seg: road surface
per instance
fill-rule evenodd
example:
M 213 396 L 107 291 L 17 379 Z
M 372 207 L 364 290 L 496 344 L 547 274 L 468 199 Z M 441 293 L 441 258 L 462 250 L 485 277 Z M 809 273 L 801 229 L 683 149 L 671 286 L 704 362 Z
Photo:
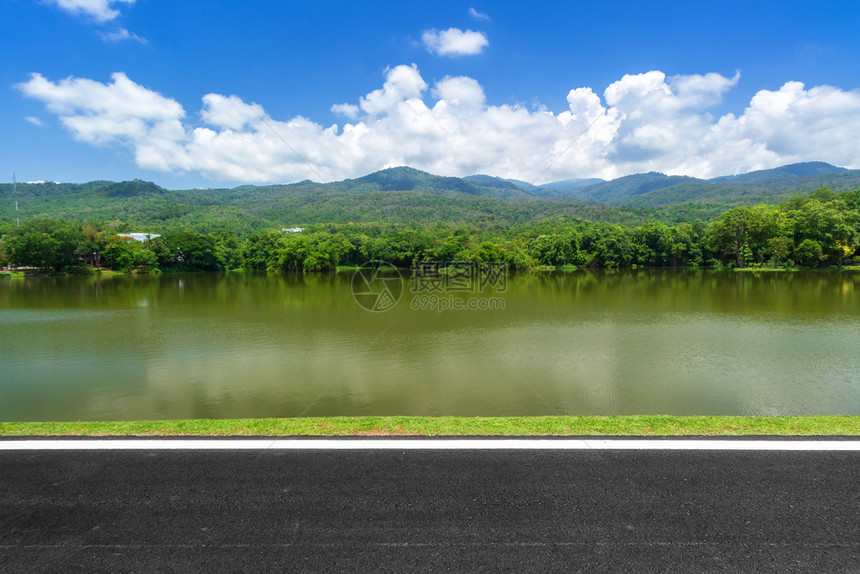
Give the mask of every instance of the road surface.
M 690 572 L 860 572 L 860 452 L 802 452 L 630 450 L 393 450 L 204 450 L 0 451 L 0 572 L 136 572 L 331 571 Z

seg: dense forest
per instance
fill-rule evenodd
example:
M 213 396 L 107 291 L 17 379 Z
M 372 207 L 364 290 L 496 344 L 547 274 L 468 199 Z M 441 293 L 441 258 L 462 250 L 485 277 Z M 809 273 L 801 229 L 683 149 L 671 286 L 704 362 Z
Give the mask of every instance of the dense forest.
M 654 173 L 637 174 L 612 180 L 570 180 L 537 187 L 524 182 L 487 176 L 441 177 L 407 167 L 389 168 L 360 178 L 322 184 L 308 181 L 285 185 L 241 186 L 230 189 L 167 190 L 151 182 L 137 180 L 121 182 L 97 181 L 79 184 L 43 182 L 0 185 L 0 226 L 15 222 L 15 201 L 19 204 L 22 221 L 47 218 L 79 221 L 102 231 L 124 232 L 147 231 L 160 234 L 184 231 L 206 234 L 230 233 L 243 240 L 272 229 L 319 224 L 400 224 L 420 228 L 442 224 L 508 232 L 511 227 L 536 225 L 553 218 L 579 219 L 635 227 L 654 222 L 674 226 L 682 223 L 707 222 L 733 207 L 773 204 L 826 187 L 838 192 L 860 189 L 860 170 L 847 170 L 817 161 L 728 177 L 705 180 Z
M 697 219 L 710 219 L 732 204 L 695 203 L 657 208 L 615 207 L 571 198 L 521 201 L 485 195 L 465 186 L 453 190 L 441 187 L 442 182 L 435 182 L 433 187 L 415 187 L 426 182 L 406 182 L 404 190 L 358 180 L 322 185 L 308 183 L 271 186 L 243 186 L 231 189 L 186 190 L 170 191 L 149 182 L 135 181 L 117 183 L 98 181 L 83 184 L 55 183 L 18 184 L 16 195 L 10 184 L 0 184 L 0 226 L 15 221 L 14 200 L 18 200 L 25 219 L 53 218 L 80 221 L 102 229 L 125 232 L 148 228 L 157 233 L 173 231 L 194 231 L 206 234 L 229 232 L 243 239 L 270 229 L 324 223 L 375 223 L 421 225 L 440 223 L 506 227 L 527 224 L 559 216 L 633 225 L 655 221 L 671 224 Z
M 162 234 L 142 242 L 122 234 L 133 230 L 123 221 L 98 222 L 60 218 L 29 219 L 20 226 L 0 221 L 0 264 L 36 268 L 47 272 L 90 273 L 96 268 L 138 272 L 246 269 L 281 271 L 323 271 L 379 259 L 404 268 L 420 261 L 502 262 L 510 269 L 524 270 L 550 266 L 602 267 L 655 266 L 841 266 L 857 261 L 860 244 L 860 190 L 837 193 L 825 187 L 807 195 L 797 195 L 779 204 L 732 207 L 708 221 L 696 220 L 669 225 L 660 221 L 631 224 L 573 216 L 561 210 L 532 217 L 492 217 L 455 220 L 415 218 L 407 223 L 333 221 L 310 223 L 300 232 L 287 232 L 272 225 L 267 231 L 203 225 L 193 230 L 193 216 L 182 230 L 133 229 Z M 114 189 L 117 194 L 138 192 L 133 184 L 129 189 Z M 365 202 L 366 194 L 358 196 L 357 203 Z

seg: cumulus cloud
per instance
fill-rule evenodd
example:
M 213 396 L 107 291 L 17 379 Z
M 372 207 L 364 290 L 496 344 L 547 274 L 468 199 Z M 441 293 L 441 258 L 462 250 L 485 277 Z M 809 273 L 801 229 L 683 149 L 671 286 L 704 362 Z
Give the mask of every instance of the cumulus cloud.
M 442 56 L 478 55 L 489 43 L 484 33 L 470 30 L 463 31 L 457 28 L 450 28 L 442 31 L 432 30 L 425 32 L 422 36 L 422 41 L 431 53 Z
M 133 4 L 136 0 L 48 0 L 53 4 L 65 11 L 75 15 L 85 15 L 90 17 L 99 22 L 106 22 L 114 19 L 121 13 L 112 6 L 116 4 Z
M 472 78 L 466 77 L 453 77 L 447 76 L 437 83 L 433 91 L 433 95 L 441 102 L 436 105 L 455 106 L 463 108 L 480 109 L 483 107 L 486 98 L 482 88 L 478 82 Z
M 62 124 L 70 131 L 77 140 L 97 145 L 108 145 L 116 143 L 130 146 L 135 150 L 137 162 L 141 167 L 162 170 L 171 169 L 170 162 L 151 152 L 155 148 L 165 151 L 179 151 L 186 131 L 181 121 L 185 114 L 181 105 L 173 99 L 167 98 L 132 81 L 124 73 L 114 73 L 110 84 L 79 78 L 67 78 L 58 82 L 49 81 L 39 74 L 33 74 L 28 82 L 16 86 L 26 95 L 43 101 L 49 111 L 58 115 Z
M 28 116 L 24 118 L 27 122 L 40 127 L 44 125 L 42 122 L 38 117 L 34 116 Z
M 739 74 L 730 79 L 717 74 L 678 76 L 667 79 L 663 72 L 651 71 L 643 74 L 627 75 L 608 86 L 604 93 L 606 103 L 617 117 L 618 123 L 607 158 L 619 166 L 643 165 L 653 170 L 671 161 L 672 171 L 695 168 L 685 163 L 686 156 L 701 156 L 698 151 L 689 147 L 699 145 L 711 126 L 712 120 L 703 110 L 709 106 L 719 102 L 724 92 L 739 81 Z
M 331 106 L 330 111 L 338 115 L 341 115 L 353 119 L 357 117 L 359 113 L 360 109 L 357 105 L 342 103 L 344 104 L 336 104 Z
M 488 14 L 480 12 L 473 7 L 470 7 L 468 11 L 470 17 L 477 21 L 485 21 L 489 22 L 492 20 Z
M 264 116 L 264 108 L 254 103 L 246 104 L 240 97 L 233 95 L 227 97 L 217 94 L 211 93 L 203 96 L 204 107 L 201 113 L 202 119 L 207 123 L 219 128 L 238 131 L 243 129 L 248 124 Z
M 345 124 L 326 126 L 300 116 L 280 121 L 269 117 L 261 105 L 244 101 L 236 95 L 204 94 L 200 114 L 188 114 L 177 101 L 139 84 L 118 72 L 106 83 L 80 77 L 51 81 L 38 74 L 16 87 L 26 95 L 40 100 L 78 140 L 94 144 L 130 147 L 139 167 L 174 172 L 198 172 L 211 179 L 257 183 L 307 179 L 333 180 L 359 176 L 385 167 L 408 165 L 443 175 L 483 173 L 541 182 L 572 177 L 613 177 L 650 170 L 707 177 L 803 161 L 822 160 L 848 167 L 860 167 L 856 153 L 856 134 L 860 128 L 860 92 L 789 82 L 777 90 L 760 90 L 741 113 L 714 118 L 708 110 L 741 79 L 717 74 L 670 76 L 658 71 L 626 75 L 600 93 L 589 87 L 577 87 L 568 92 L 566 110 L 490 104 L 478 80 L 463 76 L 446 76 L 430 87 L 414 64 L 387 69 L 382 86 L 351 103 L 337 104 L 330 109 L 349 119 Z
M 360 99 L 360 109 L 372 116 L 391 111 L 398 103 L 418 98 L 427 87 L 415 64 L 409 66 L 401 65 L 387 71 L 386 80 L 382 88 L 373 91 Z

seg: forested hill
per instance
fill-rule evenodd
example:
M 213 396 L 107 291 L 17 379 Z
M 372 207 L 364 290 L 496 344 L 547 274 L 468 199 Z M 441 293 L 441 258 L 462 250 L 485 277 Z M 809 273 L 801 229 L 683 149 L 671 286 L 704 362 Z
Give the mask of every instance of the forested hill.
M 685 176 L 669 176 L 656 172 L 626 176 L 609 181 L 586 186 L 572 191 L 571 196 L 580 199 L 612 204 L 622 204 L 627 203 L 634 199 L 658 190 L 686 184 L 708 185 L 707 181 Z M 691 196 L 689 200 L 696 199 Z
M 382 170 L 356 179 L 350 179 L 318 186 L 328 191 L 338 191 L 354 193 L 382 191 L 419 191 L 431 193 L 456 193 L 516 201 L 526 201 L 534 198 L 515 184 L 507 180 L 496 178 L 476 179 L 438 176 L 409 167 L 399 167 Z
M 653 220 L 672 219 L 674 214 L 628 208 L 614 208 L 576 200 L 506 200 L 485 196 L 486 187 L 465 187 L 459 191 L 420 188 L 403 191 L 383 188 L 381 184 L 363 178 L 358 185 L 352 186 L 345 182 L 323 185 L 309 182 L 287 185 L 245 186 L 229 189 L 166 190 L 146 182 L 124 182 L 120 184 L 99 181 L 80 184 L 56 183 L 18 184 L 17 197 L 22 221 L 44 218 L 63 219 L 92 223 L 99 228 L 114 228 L 119 231 L 132 231 L 139 228 L 155 233 L 167 231 L 193 231 L 204 233 L 227 231 L 243 237 L 266 230 L 320 223 L 394 223 L 423 225 L 462 223 L 486 228 L 524 225 L 554 217 L 564 217 L 630 224 Z M 0 184 L 0 235 L 15 221 L 12 184 Z M 116 189 L 141 189 L 145 186 L 154 186 L 150 192 L 117 194 Z
M 559 216 L 633 225 L 655 221 L 673 224 L 683 221 L 708 220 L 735 206 L 775 203 L 826 186 L 837 192 L 860 188 L 860 170 L 848 170 L 817 162 L 734 176 L 707 180 L 653 173 L 632 175 L 607 182 L 591 180 L 567 180 L 539 187 L 525 182 L 482 175 L 463 178 L 437 176 L 407 167 L 391 168 L 353 179 L 323 184 L 306 181 L 290 185 L 242 186 L 231 189 L 166 190 L 153 183 L 138 180 L 123 182 L 94 181 L 82 184 L 56 183 L 19 183 L 15 199 L 12 184 L 0 184 L 0 228 L 7 227 L 15 218 L 14 201 L 17 197 L 21 219 L 62 218 L 108 226 L 145 227 L 153 232 L 189 230 L 207 233 L 225 230 L 243 236 L 269 229 L 318 223 L 377 222 L 414 224 L 457 223 L 501 228 L 528 224 Z
M 779 179 L 788 179 L 807 176 L 829 175 L 843 173 L 850 171 L 849 169 L 834 166 L 824 162 L 807 162 L 788 165 L 772 169 L 755 171 L 743 174 L 717 177 L 709 180 L 713 182 L 724 182 L 741 183 L 756 182 Z
M 860 170 L 849 170 L 821 162 L 809 162 L 732 176 L 724 176 L 706 180 L 682 176 L 670 176 L 654 172 L 632 175 L 574 190 L 569 197 L 619 206 L 650 207 L 662 207 L 692 202 L 722 202 L 733 205 L 750 205 L 756 203 L 775 203 L 797 194 L 810 193 L 824 186 L 838 192 L 860 188 Z

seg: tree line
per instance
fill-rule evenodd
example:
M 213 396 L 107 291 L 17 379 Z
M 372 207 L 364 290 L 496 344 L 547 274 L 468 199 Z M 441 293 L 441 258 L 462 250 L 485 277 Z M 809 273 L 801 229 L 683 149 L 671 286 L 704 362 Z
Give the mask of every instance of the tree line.
M 73 221 L 48 219 L 30 220 L 20 227 L 0 228 L 0 265 L 40 268 L 48 272 L 87 273 L 98 267 L 120 271 L 204 271 L 246 269 L 293 272 L 333 270 L 338 266 L 355 266 L 377 259 L 405 268 L 419 261 L 503 262 L 510 269 L 524 270 L 550 266 L 610 268 L 640 266 L 842 266 L 857 259 L 860 246 L 860 190 L 837 194 L 825 188 L 810 195 L 794 197 L 778 205 L 731 208 L 709 222 L 680 223 L 672 226 L 657 222 L 635 226 L 584 220 L 563 215 L 532 223 L 502 227 L 444 223 L 432 224 L 353 223 L 308 225 L 301 233 L 265 232 L 242 239 L 230 231 L 204 234 L 193 231 L 175 231 L 141 242 L 115 232 Z

